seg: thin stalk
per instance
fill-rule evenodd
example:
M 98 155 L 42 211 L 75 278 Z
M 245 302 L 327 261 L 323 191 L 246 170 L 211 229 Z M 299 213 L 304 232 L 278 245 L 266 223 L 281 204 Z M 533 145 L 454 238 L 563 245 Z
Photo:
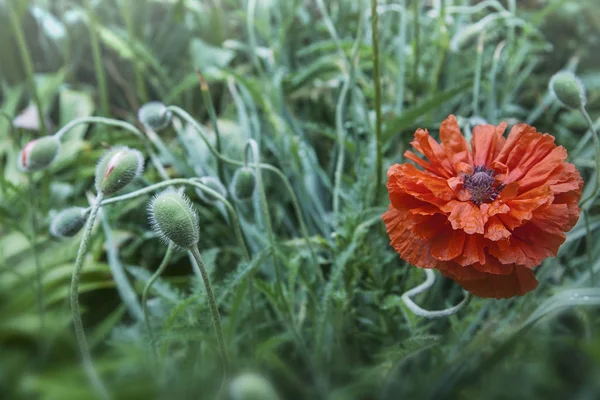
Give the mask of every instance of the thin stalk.
M 35 81 L 35 73 L 32 60 L 28 49 L 22 24 L 14 4 L 7 7 L 13 33 L 16 39 L 22 63 L 23 63 L 27 77 L 30 93 L 36 106 L 40 127 L 40 131 L 41 135 L 47 135 L 47 129 L 44 116 L 41 102 Z
M 109 399 L 110 397 L 95 368 L 92 359 L 88 343 L 85 334 L 82 321 L 79 300 L 79 283 L 85 257 L 89 247 L 92 229 L 102 202 L 103 194 L 99 192 L 91 207 L 91 209 L 80 244 L 73 271 L 70 290 L 70 301 L 75 332 L 85 371 L 90 382 L 95 389 L 99 397 L 103 399 Z
M 152 286 L 159 277 L 161 276 L 168 265 L 174 249 L 174 245 L 173 242 L 169 242 L 166 252 L 158 268 L 155 272 L 147 282 L 143 290 L 142 295 L 142 304 L 144 316 L 144 321 L 147 329 L 151 344 L 155 352 L 159 351 L 155 346 L 155 342 L 156 342 L 153 330 L 150 321 L 148 308 L 147 304 L 147 300 L 148 294 Z
M 200 274 L 202 277 L 210 307 L 212 317 L 217 339 L 217 343 L 223 364 L 224 376 L 224 382 L 228 379 L 230 368 L 230 364 L 225 345 L 224 336 L 220 316 L 215 298 L 212 289 L 209 277 L 199 251 L 197 245 L 193 245 L 189 250 L 196 261 Z
M 378 25 L 377 0 L 371 0 L 371 16 L 372 38 L 374 70 L 375 100 L 376 122 L 376 174 L 375 203 L 378 204 L 381 191 L 383 165 L 382 161 L 382 127 L 381 90 L 379 56 Z
M 488 119 L 489 123 L 497 123 L 497 105 L 496 80 L 498 71 L 500 64 L 500 59 L 504 48 L 507 42 L 503 41 L 497 45 L 494 54 L 492 67 L 490 73 L 490 96 L 488 104 Z
M 209 187 L 193 180 L 178 178 L 180 179 L 172 179 L 157 183 L 127 194 L 110 198 L 102 201 L 102 206 L 104 206 L 131 199 L 156 191 L 165 187 L 171 186 L 179 184 L 191 186 L 204 191 L 208 194 L 215 197 L 225 205 L 229 212 L 232 218 L 232 225 L 237 239 L 239 243 L 245 259 L 249 261 L 250 255 L 242 235 L 238 216 L 230 202 L 224 197 Z
M 261 208 L 271 250 L 275 273 L 276 281 L 275 287 L 281 301 L 286 307 L 290 313 L 290 317 L 293 323 L 294 320 L 292 306 L 288 304 L 283 287 L 283 279 L 281 267 L 276 250 L 276 243 L 272 225 L 268 202 L 262 178 L 262 172 L 260 166 L 260 155 L 257 142 L 250 138 L 247 145 L 251 150 L 255 169 L 256 179 L 256 186 L 257 186 L 260 198 Z
M 483 60 L 483 53 L 484 45 L 485 31 L 483 31 L 479 37 L 477 48 L 477 53 L 474 82 L 473 91 L 472 116 L 479 116 L 479 96 L 481 79 Z
M 315 268 L 320 279 L 324 281 L 316 256 L 311 244 L 307 228 L 298 199 L 289 181 L 282 171 L 272 165 L 264 163 L 260 163 L 260 168 L 274 172 L 283 183 L 290 196 L 295 213 L 300 225 L 302 235 L 310 252 Z M 245 166 L 245 162 L 232 159 L 217 152 L 208 139 L 201 125 L 182 108 L 175 106 L 168 106 L 167 109 L 179 116 L 194 127 L 207 146 L 209 150 L 214 156 L 231 165 L 238 166 Z
M 200 81 L 200 87 L 203 99 L 206 105 L 209 115 L 210 120 L 214 130 L 216 139 L 215 146 L 218 153 L 222 153 L 221 138 L 220 132 L 219 130 L 217 117 L 212 99 L 210 92 L 209 87 L 204 77 L 201 72 L 197 69 L 197 74 Z M 217 158 L 217 166 L 219 179 L 222 181 L 226 188 L 228 186 L 225 178 L 223 161 Z
M 596 169 L 595 167 L 597 176 L 595 181 L 594 188 L 590 194 L 584 199 L 580 201 L 580 207 L 584 207 L 588 201 L 592 200 L 598 195 L 598 191 L 600 188 L 600 140 L 591 118 L 584 107 L 582 106 L 580 110 L 589 126 L 592 133 L 596 154 L 595 153 Z
M 136 36 L 135 27 L 133 21 L 133 13 L 132 6 L 134 6 L 134 2 L 123 1 L 120 5 L 121 12 L 125 23 L 128 35 L 129 44 L 133 47 Z M 137 60 L 134 59 L 132 65 L 134 73 L 137 92 L 143 104 L 148 102 L 148 95 L 143 73 Z
M 413 74 L 413 81 L 416 85 L 418 82 L 418 69 L 420 61 L 420 10 L 421 0 L 412 0 L 413 9 L 414 27 L 413 50 L 414 57 Z M 377 0 L 372 0 L 370 1 L 374 2 Z
M 416 287 L 409 290 L 402 295 L 401 298 L 410 311 L 419 316 L 429 319 L 452 316 L 457 313 L 466 306 L 467 306 L 470 301 L 471 297 L 470 293 L 465 291 L 465 297 L 460 303 L 455 306 L 442 310 L 432 311 L 426 310 L 417 305 L 412 299 L 412 297 L 423 292 L 431 287 L 435 281 L 435 273 L 430 269 L 424 269 L 426 276 L 426 281 Z
M 92 56 L 95 70 L 96 82 L 98 86 L 101 111 L 104 116 L 110 116 L 110 107 L 108 93 L 108 88 L 104 69 L 102 63 L 102 56 L 97 31 L 97 24 L 96 17 L 93 12 L 92 5 L 90 0 L 86 0 L 85 4 L 89 20 L 90 42 L 92 52 Z

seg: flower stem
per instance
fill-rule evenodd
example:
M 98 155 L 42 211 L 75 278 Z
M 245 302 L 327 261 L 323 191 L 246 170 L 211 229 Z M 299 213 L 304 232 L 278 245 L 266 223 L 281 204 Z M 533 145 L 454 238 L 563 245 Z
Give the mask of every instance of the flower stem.
M 193 245 L 189 250 L 192 255 L 197 262 L 197 266 L 202 277 L 206 292 L 217 337 L 217 342 L 223 365 L 224 375 L 224 381 L 228 379 L 230 369 L 229 360 L 226 349 L 224 339 L 223 329 L 222 329 L 220 316 L 215 298 L 212 289 L 209 277 L 199 251 L 197 245 Z
M 74 328 L 84 367 L 86 373 L 90 382 L 94 387 L 97 392 L 99 397 L 103 399 L 109 399 L 110 397 L 93 364 L 88 343 L 85 334 L 82 321 L 79 300 L 79 283 L 85 257 L 88 250 L 93 226 L 101 205 L 103 195 L 100 191 L 92 204 L 91 209 L 80 244 L 73 271 L 70 290 L 70 299 Z
M 378 23 L 377 0 L 371 0 L 371 21 L 372 35 L 373 57 L 373 68 L 375 92 L 376 131 L 376 175 L 375 202 L 377 205 L 381 193 L 383 164 L 382 159 L 382 123 L 381 100 L 381 86 L 380 77 L 379 54 L 378 29 Z
M 153 330 L 150 322 L 147 301 L 148 294 L 151 288 L 154 283 L 162 274 L 168 265 L 174 249 L 174 245 L 171 241 L 168 246 L 165 254 L 161 263 L 158 268 L 155 272 L 147 282 L 143 290 L 142 295 L 142 304 L 145 324 L 149 335 L 151 344 L 155 349 L 155 351 L 159 350 L 155 347 L 155 339 Z
M 35 73 L 32 60 L 28 49 L 21 20 L 15 8 L 16 1 L 14 4 L 8 6 L 8 11 L 13 33 L 15 36 L 21 59 L 24 66 L 27 77 L 27 81 L 29 86 L 30 94 L 36 106 L 40 127 L 41 136 L 47 134 L 47 130 L 41 102 L 37 89 L 35 81 Z
M 580 207 L 584 207 L 588 201 L 592 200 L 598 195 L 598 191 L 600 188 L 600 140 L 591 118 L 583 106 L 580 109 L 580 111 L 583 115 L 590 128 L 595 148 L 596 174 L 597 174 L 593 190 L 586 198 L 580 201 Z
M 435 273 L 430 269 L 424 269 L 426 276 L 426 281 L 416 287 L 411 289 L 404 293 L 401 297 L 403 301 L 409 309 L 410 311 L 419 316 L 429 319 L 452 316 L 457 313 L 466 306 L 467 306 L 470 301 L 471 297 L 470 293 L 465 291 L 465 297 L 460 303 L 455 306 L 442 310 L 432 311 L 426 310 L 417 305 L 412 299 L 412 297 L 423 292 L 431 287 L 435 281 Z
M 38 228 L 36 212 L 37 208 L 35 201 L 38 197 L 36 196 L 33 179 L 29 175 L 29 188 L 30 192 L 29 196 L 31 211 L 32 209 L 31 222 L 32 233 L 29 240 L 34 260 L 36 275 L 36 299 L 39 318 L 40 346 L 43 347 L 42 342 L 43 342 L 45 326 L 45 306 L 44 295 L 43 274 L 43 270 L 41 266 L 37 249 L 37 238 Z

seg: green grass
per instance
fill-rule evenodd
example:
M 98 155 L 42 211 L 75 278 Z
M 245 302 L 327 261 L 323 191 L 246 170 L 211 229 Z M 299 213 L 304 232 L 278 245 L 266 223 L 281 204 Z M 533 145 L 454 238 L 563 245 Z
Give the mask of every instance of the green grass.
M 200 220 L 200 252 L 208 270 L 219 308 L 233 375 L 252 370 L 268 378 L 283 399 L 458 399 L 507 398 L 593 399 L 600 397 L 600 290 L 597 285 L 600 268 L 600 203 L 595 195 L 589 203 L 587 223 L 582 216 L 558 254 L 535 271 L 541 285 L 526 296 L 505 300 L 474 299 L 456 315 L 430 320 L 413 315 L 400 296 L 425 280 L 424 272 L 403 262 L 389 245 L 380 217 L 388 205 L 383 181 L 378 181 L 377 154 L 381 148 L 383 168 L 401 161 L 416 128 L 428 128 L 435 136 L 441 120 L 455 113 L 465 134 L 479 123 L 526 122 L 555 136 L 585 179 L 584 197 L 591 194 L 597 177 L 594 142 L 582 115 L 559 106 L 548 93 L 549 78 L 562 68 L 577 72 L 587 89 L 587 111 L 598 128 L 600 113 L 600 13 L 595 1 L 378 1 L 378 24 L 372 24 L 371 1 L 231 0 L 155 0 L 133 5 L 122 0 L 89 1 L 0 0 L 0 351 L 0 397 L 10 399 L 87 399 L 95 396 L 81 366 L 69 308 L 69 282 L 81 236 L 58 241 L 47 232 L 53 213 L 69 206 L 90 206 L 95 165 L 108 146 L 125 145 L 139 149 L 146 156 L 146 171 L 123 194 L 166 180 L 220 175 L 229 184 L 239 164 L 245 164 L 247 140 L 258 142 L 263 191 L 244 203 L 226 196 L 233 208 L 205 203 L 186 185 Z M 206 292 L 185 251 L 173 252 L 162 276 L 149 289 L 148 313 L 155 343 L 137 309 L 147 283 L 168 250 L 151 229 L 145 212 L 150 194 L 102 207 L 101 223 L 94 229 L 80 284 L 83 321 L 95 368 L 115 399 L 214 399 L 222 381 L 219 355 Z M 200 125 L 195 128 L 180 117 L 163 132 L 145 132 L 147 144 L 122 126 L 79 125 L 64 137 L 61 154 L 48 170 L 27 176 L 16 168 L 21 146 L 47 129 L 51 134 L 74 119 L 91 116 L 112 117 L 138 126 L 137 109 L 149 99 L 185 109 Z M 434 286 L 414 299 L 422 307 L 436 311 L 459 303 L 464 293 L 455 283 L 437 276 Z M 250 262 L 238 238 L 233 210 L 237 215 Z M 378 67 L 374 64 L 373 37 L 379 41 Z M 36 257 L 41 271 L 42 296 L 38 295 Z M 248 151 L 247 162 L 253 169 L 257 158 Z M 378 102 L 381 106 L 381 132 L 378 136 Z M 14 27 L 22 27 L 23 38 L 14 35 Z M 196 71 L 201 71 L 208 87 L 203 86 Z M 219 160 L 212 152 L 216 146 L 223 155 Z

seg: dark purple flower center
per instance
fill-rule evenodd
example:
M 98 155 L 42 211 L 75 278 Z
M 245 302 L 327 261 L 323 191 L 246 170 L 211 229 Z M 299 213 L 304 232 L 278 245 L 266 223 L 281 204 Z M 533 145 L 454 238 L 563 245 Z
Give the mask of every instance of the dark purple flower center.
M 476 166 L 472 174 L 468 174 L 464 176 L 464 187 L 468 190 L 471 195 L 471 201 L 478 206 L 483 203 L 488 203 L 493 202 L 498 195 L 503 190 L 504 186 L 494 178 L 494 171 L 483 166 Z

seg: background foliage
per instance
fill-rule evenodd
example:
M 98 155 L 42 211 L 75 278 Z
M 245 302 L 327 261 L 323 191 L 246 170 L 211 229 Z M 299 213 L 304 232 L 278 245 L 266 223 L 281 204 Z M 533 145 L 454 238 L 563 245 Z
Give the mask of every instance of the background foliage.
M 87 206 L 96 162 L 109 145 L 124 144 L 143 149 L 137 140 L 123 131 L 86 125 L 69 134 L 60 157 L 49 171 L 26 176 L 16 168 L 18 151 L 29 139 L 54 131 L 76 117 L 102 114 L 135 123 L 139 106 L 153 99 L 183 107 L 212 132 L 196 69 L 208 79 L 227 156 L 241 160 L 247 137 L 259 141 L 263 160 L 282 168 L 297 194 L 318 259 L 316 266 L 301 235 L 288 193 L 277 179 L 265 173 L 267 196 L 277 238 L 277 248 L 270 249 L 257 195 L 251 203 L 236 204 L 254 259 L 244 263 L 223 210 L 202 202 L 188 189 L 201 218 L 201 251 L 213 275 L 235 371 L 253 370 L 267 376 L 285 399 L 512 398 L 594 399 L 600 397 L 600 315 L 594 305 L 600 304 L 599 210 L 596 203 L 589 211 L 588 232 L 582 217 L 557 256 L 538 269 L 539 288 L 523 297 L 500 301 L 475 299 L 458 316 L 430 321 L 412 315 L 399 299 L 402 293 L 424 280 L 422 271 L 406 266 L 389 246 L 380 218 L 388 199 L 375 197 L 375 114 L 370 4 L 352 0 L 200 0 L 0 1 L 0 107 L 16 128 L 0 117 L 0 394 L 7 399 L 80 399 L 94 397 L 79 365 L 66 298 L 78 238 L 58 241 L 47 233 L 51 214 L 69 205 Z M 400 161 L 416 127 L 434 130 L 449 113 L 456 114 L 466 135 L 475 124 L 524 121 L 556 136 L 589 185 L 595 175 L 591 133 L 578 113 L 563 109 L 553 101 L 546 88 L 551 75 L 562 68 L 577 71 L 587 89 L 589 113 L 600 117 L 600 11 L 595 0 L 424 1 L 379 1 L 379 33 L 385 166 Z M 150 303 L 153 324 L 160 333 L 160 380 L 150 360 L 147 333 L 134 307 L 121 299 L 110 271 L 122 266 L 138 295 L 166 251 L 148 227 L 145 197 L 104 208 L 85 267 L 81 290 L 85 322 L 96 365 L 115 398 L 211 398 L 220 372 L 204 291 L 183 252 L 176 253 L 165 275 L 155 286 Z M 216 175 L 216 163 L 196 132 L 180 122 L 159 136 L 174 155 L 161 151 L 160 157 L 170 176 Z M 463 294 L 454 283 L 439 278 L 433 288 L 416 300 L 426 308 L 439 309 L 457 303 Z M 280 318 L 283 308 L 274 297 L 272 251 L 284 266 L 287 295 L 298 323 L 296 329 Z M 36 264 L 43 270 L 43 304 L 35 286 Z M 161 180 L 150 167 L 136 188 Z M 252 281 L 256 304 L 249 301 L 248 281 Z M 320 270 L 326 281 L 309 284 Z M 339 156 L 345 157 L 336 180 Z M 225 169 L 229 181 L 235 169 Z

